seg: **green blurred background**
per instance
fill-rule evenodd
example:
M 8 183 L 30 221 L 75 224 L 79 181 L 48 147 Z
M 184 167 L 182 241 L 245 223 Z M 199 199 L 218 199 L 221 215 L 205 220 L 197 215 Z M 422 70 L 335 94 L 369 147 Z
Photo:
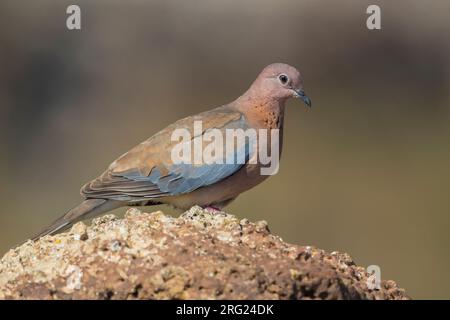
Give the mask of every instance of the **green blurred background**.
M 0 9 L 0 252 L 4 252 L 33 234 L 80 201 L 79 190 L 82 184 L 100 174 L 113 159 L 177 119 L 232 101 L 245 90 L 263 67 L 273 62 L 285 62 L 297 67 L 303 74 L 306 91 L 313 101 L 313 108 L 308 110 L 298 101 L 289 101 L 285 126 L 285 141 L 280 173 L 256 188 L 240 196 L 226 211 L 253 220 L 267 220 L 273 232 L 294 243 L 347 252 L 361 265 L 380 265 L 383 279 L 394 279 L 414 298 L 450 298 L 450 165 L 450 44 L 449 1 L 312 1 L 261 0 L 247 1 L 129 1 L 1 0 Z M 74 2 L 82 9 L 82 31 L 66 30 L 66 7 Z M 369 4 L 379 4 L 382 11 L 382 31 L 371 31 L 366 28 L 366 9 Z

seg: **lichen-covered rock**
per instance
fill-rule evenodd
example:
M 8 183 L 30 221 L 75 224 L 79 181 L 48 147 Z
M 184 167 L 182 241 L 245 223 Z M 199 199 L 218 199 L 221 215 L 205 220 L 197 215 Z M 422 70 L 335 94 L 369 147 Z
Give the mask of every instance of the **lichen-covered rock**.
M 380 290 L 373 289 L 370 276 L 363 267 L 356 266 L 350 256 L 336 252 L 330 253 L 311 247 L 304 247 L 285 243 L 277 236 L 270 234 L 266 221 L 252 223 L 245 219 L 240 220 L 233 216 L 225 213 L 212 214 L 198 207 L 194 207 L 177 218 L 166 216 L 161 212 L 143 213 L 136 209 L 129 209 L 124 219 L 118 219 L 112 215 L 106 215 L 94 220 L 90 227 L 78 222 L 69 232 L 53 236 L 47 236 L 35 242 L 29 241 L 17 248 L 11 250 L 0 260 L 0 298 L 5 299 L 407 299 L 405 292 L 392 281 L 382 281 Z

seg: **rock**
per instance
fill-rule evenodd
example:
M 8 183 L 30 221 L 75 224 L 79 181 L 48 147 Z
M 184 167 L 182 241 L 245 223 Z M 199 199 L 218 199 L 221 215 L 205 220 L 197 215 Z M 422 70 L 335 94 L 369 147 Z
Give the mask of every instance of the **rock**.
M 0 298 L 5 299 L 408 299 L 404 290 L 399 288 L 394 281 L 382 281 L 378 291 L 373 284 L 373 277 L 362 267 L 356 265 L 349 255 L 337 252 L 329 253 L 313 247 L 304 247 L 283 242 L 278 236 L 271 234 L 266 221 L 254 223 L 225 213 L 212 214 L 198 207 L 194 207 L 176 219 L 160 212 L 144 213 L 136 209 L 129 209 L 123 220 L 110 214 L 93 220 L 92 225 L 88 227 L 83 223 L 78 223 L 68 232 L 52 236 L 47 236 L 35 242 L 29 241 L 19 247 L 10 250 L 0 261 Z

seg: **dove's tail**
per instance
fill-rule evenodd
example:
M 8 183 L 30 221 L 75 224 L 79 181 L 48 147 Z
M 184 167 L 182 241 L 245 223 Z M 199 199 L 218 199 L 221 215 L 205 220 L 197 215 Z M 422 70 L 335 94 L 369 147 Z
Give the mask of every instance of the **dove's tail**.
M 34 241 L 46 235 L 52 235 L 56 233 L 64 230 L 68 228 L 73 224 L 81 220 L 87 219 L 108 211 L 112 210 L 121 206 L 122 204 L 117 201 L 102 199 L 87 199 L 77 206 L 70 210 L 65 214 L 54 222 L 48 227 L 38 234 L 30 239 Z

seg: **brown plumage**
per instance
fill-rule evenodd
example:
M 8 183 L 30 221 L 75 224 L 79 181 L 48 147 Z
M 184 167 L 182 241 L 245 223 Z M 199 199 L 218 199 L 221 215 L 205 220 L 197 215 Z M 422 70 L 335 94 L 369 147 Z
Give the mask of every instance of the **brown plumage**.
M 32 239 L 37 239 L 43 235 L 56 233 L 77 221 L 91 217 L 122 206 L 137 205 L 168 204 L 181 209 L 187 209 L 194 205 L 220 209 L 235 199 L 238 195 L 265 180 L 268 176 L 262 175 L 260 170 L 262 166 L 259 162 L 252 164 L 251 160 L 258 155 L 245 149 L 235 151 L 246 156 L 244 164 L 191 164 L 183 166 L 175 166 L 170 155 L 178 141 L 172 141 L 171 136 L 175 129 L 185 128 L 193 135 L 193 125 L 195 121 L 201 121 L 203 128 L 200 139 L 210 130 L 216 129 L 225 135 L 227 129 L 280 129 L 280 153 L 282 140 L 285 101 L 291 97 L 301 98 L 307 105 L 311 105 L 309 98 L 304 94 L 301 75 L 295 68 L 285 64 L 276 63 L 265 68 L 247 91 L 233 102 L 211 110 L 175 122 L 124 154 L 112 163 L 104 173 L 82 187 L 81 193 L 85 200 L 79 205 L 68 212 Z M 196 137 L 192 137 L 192 144 Z

